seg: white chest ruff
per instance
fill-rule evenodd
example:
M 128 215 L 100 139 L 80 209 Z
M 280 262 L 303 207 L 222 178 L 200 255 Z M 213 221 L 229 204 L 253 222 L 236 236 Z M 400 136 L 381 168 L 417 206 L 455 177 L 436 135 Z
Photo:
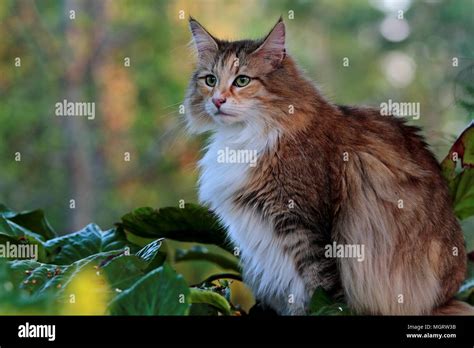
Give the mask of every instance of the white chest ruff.
M 200 162 L 201 172 L 199 191 L 200 201 L 210 206 L 218 215 L 227 228 L 230 239 L 239 250 L 245 281 L 251 288 L 257 298 L 277 309 L 283 314 L 302 313 L 307 296 L 303 282 L 297 273 L 293 260 L 283 251 L 282 240 L 274 233 L 271 221 L 264 221 L 257 212 L 247 208 L 237 207 L 233 202 L 234 194 L 244 186 L 248 180 L 250 172 L 253 168 L 247 163 L 218 163 L 217 158 L 218 151 L 226 147 L 237 149 L 257 150 L 260 154 L 267 145 L 251 141 L 243 142 L 235 141 L 231 134 L 221 135 L 215 137 L 209 146 L 206 154 Z

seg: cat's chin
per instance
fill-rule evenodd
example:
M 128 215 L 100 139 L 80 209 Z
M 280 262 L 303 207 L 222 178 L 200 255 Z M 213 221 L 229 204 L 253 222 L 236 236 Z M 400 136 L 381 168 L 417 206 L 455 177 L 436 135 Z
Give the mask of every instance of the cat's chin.
M 230 125 L 242 122 L 241 118 L 239 116 L 226 113 L 222 112 L 218 112 L 220 113 L 217 113 L 212 116 L 213 120 L 218 124 L 223 125 Z

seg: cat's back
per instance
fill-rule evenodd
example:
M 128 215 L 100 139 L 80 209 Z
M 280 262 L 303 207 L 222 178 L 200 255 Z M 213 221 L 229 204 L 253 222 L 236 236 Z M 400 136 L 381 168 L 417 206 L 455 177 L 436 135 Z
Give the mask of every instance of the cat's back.
M 413 166 L 424 172 L 429 171 L 431 178 L 438 183 L 443 184 L 438 162 L 420 133 L 421 129 L 417 126 L 409 125 L 406 119 L 389 115 L 385 116 L 381 114 L 380 109 L 372 107 L 339 105 L 335 105 L 332 113 L 331 130 L 326 132 L 332 135 L 333 141 L 349 152 L 367 152 L 388 165 L 394 165 L 397 160 L 407 165 L 406 170 L 414 170 Z

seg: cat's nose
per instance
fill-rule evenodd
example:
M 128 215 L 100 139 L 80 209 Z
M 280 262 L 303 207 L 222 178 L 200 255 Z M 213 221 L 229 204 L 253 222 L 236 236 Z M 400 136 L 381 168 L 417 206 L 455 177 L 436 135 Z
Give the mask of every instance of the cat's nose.
M 216 97 L 212 98 L 212 101 L 215 106 L 219 109 L 223 103 L 224 104 L 226 102 L 226 98 L 223 97 L 215 98 Z

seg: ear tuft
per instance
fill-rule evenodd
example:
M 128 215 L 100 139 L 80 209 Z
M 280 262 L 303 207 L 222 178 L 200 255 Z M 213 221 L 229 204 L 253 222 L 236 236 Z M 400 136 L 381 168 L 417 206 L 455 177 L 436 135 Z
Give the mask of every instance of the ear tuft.
M 283 21 L 282 17 L 280 17 L 276 24 L 267 36 L 262 43 L 253 54 L 263 58 L 263 59 L 274 67 L 277 67 L 286 56 L 285 41 L 285 25 Z
M 218 47 L 217 40 L 210 34 L 204 28 L 199 22 L 194 19 L 195 18 L 190 17 L 189 20 L 190 29 L 192 34 L 194 43 L 199 56 L 201 59 L 213 54 L 217 51 Z

